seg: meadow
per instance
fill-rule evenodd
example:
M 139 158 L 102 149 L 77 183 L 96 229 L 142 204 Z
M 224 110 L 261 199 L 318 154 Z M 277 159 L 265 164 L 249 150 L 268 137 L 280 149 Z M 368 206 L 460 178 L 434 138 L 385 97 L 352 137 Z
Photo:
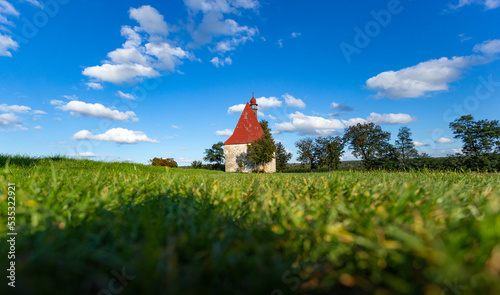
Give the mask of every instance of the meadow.
M 40 159 L 17 157 L 7 163 L 7 156 L 0 156 L 0 216 L 2 220 L 0 258 L 2 269 L 8 264 L 6 241 L 8 183 L 16 183 L 16 288 L 7 287 L 6 271 L 2 274 L 1 294 L 342 294 L 500 294 L 500 175 L 492 173 L 345 171 L 327 173 L 261 174 L 230 174 L 213 171 L 156 167 L 125 163 L 105 163 L 56 157 Z

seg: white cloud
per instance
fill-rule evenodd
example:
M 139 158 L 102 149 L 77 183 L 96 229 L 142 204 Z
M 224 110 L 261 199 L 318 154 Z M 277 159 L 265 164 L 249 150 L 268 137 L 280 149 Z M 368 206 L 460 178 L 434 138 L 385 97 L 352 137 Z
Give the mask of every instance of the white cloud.
M 43 3 L 40 2 L 36 0 L 24 0 L 24 1 L 29 3 L 33 5 L 34 6 L 39 7 L 37 8 L 43 9 L 44 7 Z
M 296 38 L 301 36 L 302 34 L 299 32 L 292 32 L 291 36 L 293 37 L 291 38 Z
M 181 157 L 179 157 L 177 162 L 180 163 L 192 163 L 194 160 L 189 159 Z
M 134 83 L 138 82 L 145 78 L 153 78 L 161 75 L 161 71 L 166 71 L 170 72 L 175 71 L 177 66 L 182 64 L 182 59 L 188 59 L 193 60 L 194 56 L 180 47 L 173 45 L 175 43 L 166 39 L 169 32 L 169 27 L 164 18 L 157 10 L 147 4 L 138 8 L 130 8 L 130 18 L 138 22 L 139 26 L 132 27 L 124 25 L 121 29 L 121 34 L 126 40 L 122 47 L 108 53 L 109 60 L 104 61 L 102 65 L 88 67 L 83 70 L 82 74 L 96 81 L 107 82 L 118 84 L 125 82 Z
M 257 9 L 260 5 L 258 0 L 184 0 L 184 2 L 187 7 L 191 12 L 196 13 L 200 12 L 206 13 L 210 12 L 227 13 L 236 13 L 238 8 L 249 9 Z
M 500 39 L 497 39 L 493 40 L 488 40 L 480 44 L 475 45 L 473 49 L 474 52 L 479 52 L 483 53 L 487 55 L 494 55 L 500 53 Z
M 74 95 L 68 96 L 70 95 L 65 95 L 61 96 L 69 100 L 78 100 L 78 96 Z
M 215 66 L 218 68 L 220 66 L 231 65 L 232 63 L 232 59 L 229 57 L 224 58 L 226 59 L 219 59 L 219 57 L 214 57 L 210 62 Z
M 411 115 L 401 113 L 395 114 L 392 113 L 388 114 L 380 114 L 372 112 L 368 118 L 367 117 L 367 121 L 382 125 L 387 124 L 404 124 L 412 122 L 415 122 L 417 119 L 414 117 L 409 116 Z
M 443 137 L 442 137 L 438 139 L 434 142 L 441 144 L 445 144 L 454 143 L 455 141 L 455 140 Z
M 150 78 L 158 76 L 159 74 L 157 71 L 150 67 L 148 67 L 138 64 L 104 64 L 104 65 L 85 68 L 82 73 L 87 76 L 93 78 L 97 79 L 104 82 L 109 82 L 118 84 L 124 82 L 133 82 L 135 78 L 139 77 L 140 78 L 145 77 Z M 94 89 L 98 89 L 91 86 L 88 84 L 96 84 L 95 82 L 86 84 Z
M 300 135 L 328 135 L 333 134 L 347 127 L 362 123 L 372 122 L 378 124 L 403 124 L 414 121 L 417 119 L 405 114 L 383 114 L 371 113 L 367 119 L 359 118 L 351 118 L 347 120 L 341 120 L 333 118 L 326 118 L 318 116 L 309 116 L 300 112 L 296 112 L 289 115 L 290 119 L 290 122 L 279 123 L 275 124 L 275 129 L 280 132 L 296 132 Z
M 32 113 L 32 114 L 37 115 L 43 115 L 47 114 L 46 112 L 39 110 L 34 110 Z
M 396 71 L 389 71 L 383 72 L 367 80 L 366 85 L 368 89 L 377 91 L 377 97 L 387 97 L 392 99 L 409 98 L 414 98 L 424 96 L 434 92 L 443 91 L 448 91 L 450 83 L 454 82 L 460 79 L 463 72 L 472 66 L 489 63 L 498 58 L 494 55 L 500 52 L 500 40 L 497 39 L 484 42 L 475 46 L 473 51 L 486 55 L 479 55 L 461 56 L 450 58 L 444 57 L 423 62 L 413 66 Z
M 6 113 L 4 114 L 0 114 L 0 127 L 3 127 L 12 125 L 21 126 L 22 124 L 22 123 L 14 114 L 10 113 Z
M 31 110 L 31 108 L 26 106 L 14 105 L 1 104 L 0 107 L 0 111 L 3 112 L 7 112 L 22 113 L 26 113 Z
M 135 27 L 134 30 L 138 32 L 143 31 L 151 35 L 159 34 L 160 35 L 168 35 L 168 26 L 163 17 L 156 9 L 148 5 L 145 5 L 138 8 L 131 8 L 129 12 L 130 14 L 130 18 L 136 20 L 140 25 L 139 27 Z
M 459 0 L 459 3 L 455 5 L 451 5 L 452 9 L 457 9 L 464 6 L 474 4 L 482 5 L 485 9 L 489 10 L 490 9 L 494 9 L 500 7 L 500 0 Z
M 149 143 L 157 143 L 159 141 L 148 138 L 144 132 L 138 131 L 134 131 L 126 129 L 120 128 L 114 128 L 109 130 L 102 134 L 93 135 L 90 131 L 86 130 L 82 130 L 73 135 L 73 140 L 86 140 L 107 141 L 114 142 L 120 144 L 134 144 L 142 142 Z
M 282 96 L 285 100 L 286 105 L 290 107 L 302 108 L 303 110 L 306 106 L 306 104 L 300 99 L 298 99 L 287 93 Z
M 229 129 L 224 129 L 226 130 L 217 131 L 214 133 L 218 136 L 230 137 L 233 133 L 233 131 Z
M 334 119 L 327 119 L 322 117 L 314 116 L 308 116 L 298 111 L 289 115 L 290 122 L 279 123 L 275 124 L 275 129 L 280 132 L 297 132 L 302 135 L 321 134 L 333 133 L 346 127 L 340 120 Z
M 4 0 L 0 0 L 0 24 L 13 27 L 15 25 L 7 18 L 11 16 L 15 17 L 19 17 L 20 13 L 16 10 L 12 4 Z M 12 51 L 18 50 L 19 44 L 12 39 L 12 37 L 6 34 L 0 34 L 0 56 L 12 57 Z M 5 31 L 10 32 L 8 28 L 4 28 Z M 0 30 L 2 27 L 0 25 Z
M 38 125 L 33 128 L 37 130 L 42 130 L 43 129 L 42 126 Z
M 263 97 L 259 97 L 261 98 L 256 98 L 257 103 L 259 107 L 259 110 L 263 111 L 267 109 L 279 107 L 283 106 L 282 105 L 282 101 L 275 97 L 268 97 L 270 98 Z
M 239 105 L 235 105 L 228 108 L 228 114 L 242 113 L 246 105 L 244 104 L 237 104 Z
M 60 105 L 64 104 L 64 102 L 60 100 L 51 100 L 50 103 L 52 105 Z
M 413 145 L 416 147 L 426 147 L 431 145 L 428 143 L 426 143 L 415 141 L 414 140 Z
M 100 90 L 104 89 L 103 88 L 103 86 L 99 83 L 93 82 L 89 82 L 85 84 L 87 85 L 89 89 Z
M 17 42 L 13 40 L 11 36 L 0 34 L 0 56 L 12 57 L 12 55 L 11 51 L 13 51 L 17 50 L 19 46 Z M 2 15 L 0 15 L 0 22 L 1 24 Z
M 93 104 L 75 100 L 67 103 L 67 104 L 56 107 L 64 111 L 70 111 L 70 114 L 74 116 L 89 117 L 107 119 L 114 121 L 120 121 L 125 122 L 129 120 L 134 122 L 139 121 L 135 113 L 131 111 L 121 112 L 108 108 L 103 105 L 98 103 Z
M 283 39 L 279 39 L 277 42 L 280 48 L 284 47 L 283 46 Z
M 176 129 L 180 129 L 182 128 L 176 125 L 171 125 L 171 128 Z
M 123 91 L 117 91 L 116 95 L 124 99 L 133 100 L 136 98 L 131 94 L 122 92 Z

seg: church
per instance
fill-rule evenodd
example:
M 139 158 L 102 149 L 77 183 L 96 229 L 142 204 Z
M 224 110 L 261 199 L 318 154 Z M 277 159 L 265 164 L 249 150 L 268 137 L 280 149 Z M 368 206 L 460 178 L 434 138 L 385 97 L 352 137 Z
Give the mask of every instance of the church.
M 276 160 L 275 158 L 270 162 L 264 165 L 264 167 L 255 167 L 255 164 L 248 159 L 247 154 L 248 145 L 254 141 L 259 139 L 264 136 L 264 132 L 259 123 L 257 118 L 258 110 L 258 105 L 256 100 L 253 96 L 249 103 L 247 102 L 235 129 L 231 137 L 224 143 L 225 149 L 225 172 L 244 172 L 249 173 L 255 170 L 263 170 L 267 173 L 272 173 L 276 172 Z

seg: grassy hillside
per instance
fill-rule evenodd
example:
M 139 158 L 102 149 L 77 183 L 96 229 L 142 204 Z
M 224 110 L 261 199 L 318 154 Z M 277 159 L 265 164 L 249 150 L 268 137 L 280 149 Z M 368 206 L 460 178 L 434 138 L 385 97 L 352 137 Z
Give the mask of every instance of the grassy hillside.
M 1 240 L 6 241 L 7 183 L 16 183 L 16 289 L 9 288 L 4 274 L 0 288 L 1 294 L 120 294 L 441 294 L 498 294 L 500 290 L 500 178 L 498 174 L 470 174 L 427 172 L 395 173 L 348 171 L 330 173 L 257 175 L 231 174 L 202 170 L 170 169 L 132 164 L 104 163 L 81 160 L 16 158 L 6 167 L 6 157 L 0 157 L 0 196 Z M 7 265 L 7 249 L 3 242 L 0 251 L 1 266 Z

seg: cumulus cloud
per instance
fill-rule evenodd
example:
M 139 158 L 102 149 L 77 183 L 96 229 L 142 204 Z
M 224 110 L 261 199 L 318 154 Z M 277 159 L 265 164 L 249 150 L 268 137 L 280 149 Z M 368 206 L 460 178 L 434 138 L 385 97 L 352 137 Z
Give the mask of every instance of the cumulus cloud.
M 103 87 L 100 83 L 92 82 L 88 82 L 87 84 L 86 82 L 87 87 L 89 88 L 87 89 L 102 90 L 103 88 Z
M 380 114 L 372 112 L 368 118 L 367 117 L 367 121 L 382 125 L 387 124 L 404 124 L 412 122 L 414 122 L 418 119 L 407 114 L 400 113 L 396 114 L 391 113 L 389 114 Z
M 259 107 L 259 116 L 265 117 L 266 115 L 260 111 L 262 111 L 272 108 L 281 107 L 284 103 L 277 98 L 275 97 L 259 97 L 261 98 L 256 98 L 257 103 Z M 228 114 L 235 114 L 242 113 L 246 105 L 247 104 L 237 104 L 239 105 L 235 105 L 228 108 Z
M 64 95 L 61 97 L 63 97 L 69 100 L 77 100 L 78 98 L 78 96 L 74 95 L 68 96 L 70 95 Z
M 31 109 L 30 107 L 17 105 L 13 105 L 1 104 L 0 107 L 0 111 L 3 112 L 7 112 L 22 113 L 26 113 L 30 111 Z
M 168 26 L 163 17 L 156 9 L 148 5 L 144 5 L 139 8 L 131 8 L 129 12 L 130 18 L 135 20 L 141 25 L 134 28 L 135 31 L 140 32 L 145 32 L 151 35 L 159 34 L 160 35 L 164 35 L 168 34 Z
M 116 95 L 120 97 L 121 98 L 131 100 L 135 100 L 135 98 L 132 94 L 121 92 L 123 91 L 117 91 Z
M 303 109 L 307 106 L 306 105 L 301 99 L 298 99 L 287 93 L 282 96 L 285 100 L 286 105 L 290 107 L 294 107 Z
M 216 45 L 211 48 L 212 51 L 222 53 L 235 50 L 237 46 L 244 44 L 248 41 L 253 41 L 253 37 L 259 33 L 257 27 L 250 27 L 240 24 L 233 19 L 227 18 L 225 15 L 230 13 L 239 14 L 241 9 L 255 9 L 259 6 L 259 2 L 255 0 L 185 0 L 184 2 L 190 13 L 188 30 L 193 40 L 189 45 L 191 47 L 198 47 L 212 42 Z M 197 13 L 202 13 L 201 22 L 196 17 Z
M 12 4 L 5 0 L 0 0 L 0 24 L 13 27 L 14 25 L 9 18 L 12 17 L 19 17 L 20 14 L 15 8 Z M 6 34 L 0 34 L 0 56 L 12 57 L 12 51 L 18 50 L 19 44 L 15 41 L 14 41 L 10 35 Z M 5 31 L 10 32 L 6 28 Z
M 41 130 L 44 128 L 42 126 L 38 125 L 33 128 L 37 130 Z
M 13 125 L 17 126 L 21 126 L 22 124 L 22 123 L 14 114 L 10 113 L 6 113 L 4 114 L 0 114 L 0 127 L 4 127 Z
M 493 40 L 488 40 L 480 44 L 475 45 L 473 49 L 474 52 L 479 52 L 483 53 L 487 55 L 494 55 L 500 53 L 500 39 L 497 39 Z
M 497 59 L 496 54 L 500 52 L 500 39 L 487 41 L 474 47 L 474 51 L 480 53 L 476 55 L 454 57 L 450 58 L 444 57 L 423 62 L 413 66 L 396 71 L 389 71 L 383 72 L 367 80 L 366 85 L 368 89 L 377 91 L 377 97 L 387 97 L 392 99 L 409 98 L 415 98 L 427 95 L 434 92 L 449 90 L 449 84 L 460 79 L 463 72 L 472 66 L 489 63 Z
M 109 130 L 102 134 L 98 134 L 94 135 L 90 131 L 86 130 L 82 130 L 73 135 L 73 140 L 84 140 L 107 141 L 114 142 L 120 144 L 134 144 L 142 142 L 149 143 L 158 143 L 159 141 L 148 138 L 144 132 L 138 131 L 134 131 L 126 129 L 120 128 L 114 128 Z
M 221 66 L 230 65 L 232 64 L 232 60 L 231 57 L 226 57 L 225 59 L 217 57 L 215 57 L 210 61 L 214 66 L 218 67 L 217 68 Z
M 217 131 L 214 133 L 218 136 L 230 137 L 233 133 L 233 131 L 229 129 L 226 129 L 224 130 Z
M 455 141 L 455 140 L 443 137 L 442 137 L 438 139 L 434 142 L 441 144 L 445 144 L 454 143 Z
M 87 117 L 106 119 L 114 121 L 120 121 L 125 122 L 129 120 L 134 122 L 139 121 L 135 113 L 131 111 L 122 112 L 108 108 L 101 104 L 97 103 L 93 104 L 74 100 L 56 107 L 64 111 L 70 111 L 70 114 L 74 116 Z
M 302 34 L 299 32 L 292 32 L 291 37 L 294 38 L 300 37 Z
M 118 84 L 125 82 L 132 83 L 138 82 L 145 78 L 153 78 L 161 75 L 161 71 L 170 72 L 175 71 L 178 65 L 182 64 L 182 59 L 195 59 L 192 54 L 184 50 L 166 38 L 169 33 L 169 27 L 164 18 L 156 9 L 148 5 L 137 8 L 131 8 L 129 11 L 130 18 L 136 21 L 140 25 L 134 27 L 126 26 L 122 26 L 121 30 L 121 34 L 126 40 L 122 47 L 108 53 L 107 55 L 108 59 L 101 65 L 88 67 L 83 70 L 82 74 L 96 81 Z
M 431 145 L 428 143 L 426 143 L 415 141 L 414 140 L 413 145 L 416 147 L 426 147 Z
M 325 135 L 334 134 L 347 127 L 362 123 L 372 122 L 376 124 L 403 124 L 414 121 L 417 119 L 406 114 L 383 114 L 371 113 L 367 119 L 359 118 L 351 118 L 347 120 L 341 120 L 333 118 L 326 118 L 318 116 L 309 116 L 300 112 L 296 112 L 289 115 L 290 121 L 288 122 L 279 123 L 275 124 L 275 129 L 280 132 L 296 132 L 300 135 Z
M 0 56 L 12 57 L 12 52 L 10 51 L 14 51 L 17 50 L 19 46 L 17 42 L 13 40 L 11 36 L 5 35 L 0 33 Z M 2 16 L 0 14 L 0 23 L 1 21 Z

